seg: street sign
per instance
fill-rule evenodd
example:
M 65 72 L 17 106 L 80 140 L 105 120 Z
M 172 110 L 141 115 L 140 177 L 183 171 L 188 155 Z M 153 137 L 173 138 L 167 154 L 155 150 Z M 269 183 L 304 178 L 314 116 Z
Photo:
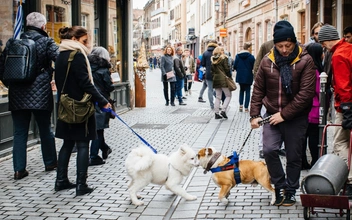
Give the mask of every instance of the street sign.
M 220 28 L 220 37 L 227 37 L 227 29 L 225 28 Z

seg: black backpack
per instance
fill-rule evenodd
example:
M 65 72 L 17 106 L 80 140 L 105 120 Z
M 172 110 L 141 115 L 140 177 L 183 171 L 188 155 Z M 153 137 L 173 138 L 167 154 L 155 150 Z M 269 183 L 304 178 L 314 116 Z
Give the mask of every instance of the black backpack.
M 34 38 L 30 39 L 26 36 L 22 39 L 16 39 L 12 38 L 7 41 L 6 46 L 7 51 L 5 59 L 4 66 L 3 80 L 7 82 L 33 82 L 35 79 L 37 74 L 36 61 L 37 61 L 36 48 L 35 40 L 40 38 L 41 36 L 40 34 Z

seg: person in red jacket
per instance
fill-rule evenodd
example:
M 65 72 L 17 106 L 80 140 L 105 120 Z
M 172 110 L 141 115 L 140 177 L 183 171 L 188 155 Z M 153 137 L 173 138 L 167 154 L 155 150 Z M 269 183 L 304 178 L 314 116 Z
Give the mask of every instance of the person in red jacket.
M 334 99 L 335 101 L 334 106 L 336 111 L 335 124 L 341 124 L 343 121 L 343 113 L 342 109 L 340 105 L 343 103 L 352 103 L 352 81 L 351 77 L 352 71 L 352 44 L 346 42 L 344 38 L 340 39 L 339 35 L 335 27 L 329 25 L 325 25 L 320 29 L 318 37 L 319 41 L 329 52 L 333 53 L 331 60 L 331 62 L 333 77 L 332 85 L 334 90 Z M 333 150 L 334 154 L 339 156 L 347 162 L 348 156 L 349 147 L 350 139 L 350 129 L 345 129 L 339 126 L 340 127 L 335 127 Z M 352 197 L 352 169 L 350 169 L 348 177 L 348 183 L 346 193 L 350 197 Z

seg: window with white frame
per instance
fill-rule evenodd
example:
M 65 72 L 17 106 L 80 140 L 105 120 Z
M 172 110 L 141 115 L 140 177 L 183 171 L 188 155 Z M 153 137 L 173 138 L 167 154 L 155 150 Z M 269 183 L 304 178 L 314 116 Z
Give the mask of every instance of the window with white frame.
M 88 14 L 81 14 L 81 26 L 87 29 L 88 27 L 88 23 L 87 25 L 88 19 Z

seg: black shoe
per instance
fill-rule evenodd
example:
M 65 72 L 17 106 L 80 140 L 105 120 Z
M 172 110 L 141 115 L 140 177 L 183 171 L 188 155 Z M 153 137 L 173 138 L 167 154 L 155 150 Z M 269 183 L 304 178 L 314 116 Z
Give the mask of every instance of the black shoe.
M 182 97 L 182 99 L 188 99 L 186 97 Z
M 280 149 L 278 153 L 280 156 L 286 156 L 286 150 L 284 149 Z
M 165 106 L 169 106 L 169 102 L 166 102 Z
M 67 179 L 65 180 L 56 180 L 55 185 L 54 191 L 55 189 L 55 191 L 59 191 L 63 190 L 68 189 L 76 188 L 76 184 L 74 184 L 68 181 L 70 180 Z
M 198 102 L 205 103 L 207 101 L 203 100 L 203 99 L 204 98 L 198 98 Z
M 91 158 L 89 162 L 89 166 L 92 166 L 105 164 L 105 162 L 101 157 L 97 156 L 96 158 Z
M 107 159 L 109 154 L 113 153 L 112 152 L 112 149 L 110 148 L 106 148 L 108 149 L 104 149 L 102 152 L 102 157 L 103 159 Z
M 55 164 L 47 166 L 45 166 L 45 171 L 52 171 L 56 169 L 57 168 L 57 164 L 55 162 Z
M 175 106 L 175 102 L 174 104 L 172 101 L 171 106 Z
M 259 158 L 264 159 L 264 155 L 263 150 L 260 150 L 259 153 Z
M 285 198 L 282 204 L 282 206 L 291 206 L 295 204 L 296 203 L 295 194 L 289 193 L 285 193 Z
M 219 113 L 215 113 L 215 119 L 222 119 L 223 118 Z
M 186 103 L 182 102 L 180 102 L 179 105 L 188 105 Z
M 89 186 L 86 184 L 77 184 L 76 189 L 76 196 L 80 196 L 83 195 L 88 194 L 94 191 L 94 188 L 87 187 Z
M 275 195 L 276 199 L 274 205 L 279 206 L 281 206 L 283 203 L 285 198 L 284 194 L 284 190 L 282 189 L 276 189 L 275 187 Z
M 225 112 L 223 111 L 221 111 L 220 114 L 223 118 L 227 119 L 228 118 Z
M 27 170 L 23 170 L 25 171 L 16 171 L 14 175 L 14 179 L 17 180 L 23 179 L 23 178 L 28 176 L 29 174 Z

